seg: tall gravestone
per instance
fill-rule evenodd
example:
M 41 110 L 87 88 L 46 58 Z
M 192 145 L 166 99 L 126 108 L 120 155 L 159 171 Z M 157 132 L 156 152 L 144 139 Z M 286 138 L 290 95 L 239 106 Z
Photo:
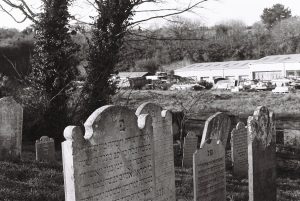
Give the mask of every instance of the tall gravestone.
M 231 133 L 231 149 L 233 168 L 233 174 L 237 177 L 247 177 L 248 175 L 248 156 L 247 129 L 244 123 L 240 122 L 235 126 L 237 127 L 233 129 Z
M 168 111 L 163 109 L 158 105 L 151 103 L 144 103 L 136 110 L 136 115 L 148 114 L 152 117 L 153 133 L 154 148 L 155 174 L 155 201 L 174 201 L 176 200 L 175 196 L 176 192 L 175 185 L 175 177 L 174 160 L 173 141 L 172 114 Z
M 55 146 L 54 141 L 53 139 L 46 136 L 42 136 L 38 141 L 37 139 L 35 144 L 36 152 L 36 160 L 39 161 L 51 162 L 55 161 Z
M 22 135 L 23 115 L 23 110 L 22 106 L 15 101 L 12 97 L 5 97 L 0 99 L 0 159 L 16 158 L 15 159 L 22 157 L 21 156 Z
M 273 113 L 269 111 L 266 107 L 262 106 L 257 108 L 254 112 L 253 116 L 249 117 L 247 122 L 248 132 L 248 157 L 249 171 L 248 175 L 249 183 L 249 201 L 276 201 L 276 153 L 275 130 L 275 118 Z
M 213 200 L 220 201 L 226 201 L 226 187 L 225 164 L 225 149 L 221 142 L 214 139 L 213 140 L 209 140 L 204 143 L 200 149 L 195 152 L 193 156 L 193 170 L 194 192 L 194 201 L 209 201 Z
M 154 177 L 153 138 L 153 130 L 151 116 L 144 114 L 137 117 L 133 111 L 125 107 L 115 106 L 105 106 L 98 109 L 89 117 L 85 123 L 85 132 L 84 136 L 79 127 L 73 126 L 69 126 L 65 129 L 64 134 L 66 140 L 62 143 L 63 165 L 64 174 L 65 196 L 65 201 L 86 201 L 90 200 L 117 201 L 138 201 L 143 200 L 147 201 L 154 200 Z
M 184 139 L 183 150 L 182 166 L 188 168 L 193 167 L 193 155 L 194 153 L 197 149 L 198 139 L 197 135 L 193 132 L 189 132 Z
M 203 146 L 204 144 L 207 140 L 216 139 L 217 141 L 220 140 L 220 141 L 223 145 L 225 149 L 226 148 L 228 136 L 229 132 L 230 132 L 231 122 L 230 118 L 226 114 L 219 112 L 217 112 L 217 113 L 209 117 L 205 123 L 203 134 L 200 146 Z

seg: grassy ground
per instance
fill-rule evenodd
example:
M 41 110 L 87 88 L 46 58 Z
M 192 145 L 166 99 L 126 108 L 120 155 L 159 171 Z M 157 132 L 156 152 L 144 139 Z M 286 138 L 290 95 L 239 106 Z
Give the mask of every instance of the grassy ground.
M 51 164 L 36 162 L 34 160 L 34 151 L 33 146 L 25 146 L 23 153 L 23 158 L 21 162 L 5 161 L 0 161 L 0 200 L 9 201 L 63 201 L 64 197 L 63 180 L 62 167 L 61 163 Z M 300 151 L 279 146 L 277 149 L 277 201 L 283 201 L 300 200 Z M 226 186 L 227 192 L 227 201 L 248 201 L 248 183 L 247 179 L 240 180 L 232 176 L 232 172 L 231 167 L 227 165 L 226 178 L 227 182 Z M 184 169 L 180 167 L 176 167 L 176 195 L 178 200 L 185 201 L 193 201 L 193 190 L 192 169 Z M 58 151 L 57 155 L 57 159 L 60 159 L 60 154 Z M 179 164 L 181 159 L 177 157 L 175 160 L 179 160 Z
M 174 111 L 188 110 L 193 113 L 224 111 L 228 111 L 235 115 L 239 115 L 252 114 L 256 107 L 264 105 L 278 114 L 284 115 L 289 114 L 289 115 L 300 114 L 300 91 L 289 94 L 273 94 L 269 91 L 257 92 L 245 92 L 233 93 L 226 91 L 204 90 L 206 91 L 169 91 L 145 90 L 133 91 L 127 90 L 129 91 L 121 91 L 116 95 L 114 96 L 113 100 L 114 104 L 127 105 L 133 108 L 137 108 L 141 103 L 150 101 L 161 105 L 165 108 Z

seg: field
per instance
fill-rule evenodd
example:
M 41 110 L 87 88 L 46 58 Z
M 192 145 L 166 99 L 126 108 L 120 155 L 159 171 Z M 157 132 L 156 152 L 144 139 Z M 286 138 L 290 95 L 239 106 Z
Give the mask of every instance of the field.
M 141 103 L 150 101 L 161 105 L 165 108 L 174 111 L 185 111 L 194 113 L 209 112 L 224 111 L 229 112 L 235 115 L 251 115 L 257 106 L 266 106 L 277 114 L 284 115 L 293 115 L 300 114 L 300 92 L 288 94 L 273 94 L 269 91 L 255 92 L 245 92 L 233 93 L 226 91 L 216 91 L 212 90 L 196 91 L 159 91 L 155 90 L 149 91 L 145 90 L 133 91 L 128 90 L 126 91 L 121 91 L 113 97 L 113 104 L 127 105 L 133 108 L 137 108 Z
M 27 144 L 23 150 L 23 158 L 21 162 L 13 161 L 0 161 L 0 200 L 9 201 L 64 201 L 64 196 L 63 181 L 62 166 L 61 162 L 54 164 L 43 163 L 34 161 L 34 147 Z M 277 193 L 278 201 L 300 200 L 300 151 L 279 146 L 277 149 Z M 247 179 L 238 180 L 231 175 L 230 159 L 227 157 L 226 177 L 227 182 L 226 186 L 227 192 L 227 201 L 248 201 L 248 183 Z M 193 192 L 192 169 L 184 169 L 180 167 L 175 167 L 176 179 L 176 195 L 178 200 L 185 201 L 191 201 L 193 197 Z M 61 153 L 57 151 L 57 159 L 61 161 Z M 180 158 L 175 158 L 175 160 L 180 160 Z M 231 154 L 228 152 L 227 156 Z

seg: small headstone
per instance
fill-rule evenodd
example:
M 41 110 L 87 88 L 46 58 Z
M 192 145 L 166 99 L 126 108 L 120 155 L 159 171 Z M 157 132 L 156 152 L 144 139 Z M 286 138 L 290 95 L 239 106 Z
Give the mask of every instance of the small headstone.
M 15 101 L 12 97 L 5 97 L 0 99 L 0 159 L 9 159 L 13 158 L 17 159 L 21 157 L 22 134 L 23 116 L 23 110 L 22 106 Z
M 244 123 L 240 122 L 235 126 L 237 127 L 233 129 L 231 133 L 231 149 L 233 168 L 233 174 L 237 177 L 247 177 L 248 175 L 248 153 L 247 132 L 247 128 L 246 128 Z
M 249 183 L 249 201 L 276 201 L 276 152 L 275 129 L 275 118 L 273 113 L 269 111 L 266 107 L 262 106 L 257 108 L 252 116 L 249 117 L 247 122 L 248 132 L 248 157 L 249 171 L 248 175 Z
M 173 139 L 172 118 L 172 114 L 168 111 L 163 109 L 158 105 L 151 103 L 144 103 L 136 110 L 136 115 L 144 114 L 148 114 L 152 117 L 153 133 L 154 146 L 155 176 L 155 201 L 176 201 L 175 195 L 176 193 L 175 182 L 174 155 L 173 146 Z
M 194 133 L 193 132 L 189 132 L 185 138 L 184 137 L 183 152 L 182 166 L 188 168 L 193 166 L 193 155 L 194 153 L 197 149 L 198 140 L 198 136 Z
M 69 126 L 65 129 L 64 134 L 66 139 L 62 144 L 63 166 L 65 190 L 65 201 L 83 201 L 92 200 L 115 201 L 125 201 L 130 200 L 137 201 L 141 200 L 146 201 L 154 200 L 154 191 L 155 187 L 154 178 L 153 143 L 153 130 L 151 116 L 143 114 L 137 117 L 133 111 L 125 107 L 115 106 L 105 106 L 98 109 L 89 117 L 85 123 L 85 133 L 84 137 L 79 127 Z
M 293 146 L 299 147 L 300 143 L 300 130 L 288 129 L 284 129 L 284 145 Z
M 35 144 L 36 152 L 36 160 L 39 161 L 51 162 L 55 161 L 55 146 L 54 141 L 53 139 L 46 136 L 42 136 L 38 141 L 37 139 Z
M 217 141 L 220 140 L 224 147 L 225 148 L 226 148 L 228 136 L 229 132 L 230 132 L 231 122 L 230 118 L 226 114 L 219 112 L 217 112 L 217 113 L 211 116 L 206 120 L 205 124 L 202 138 L 200 146 L 203 146 L 206 141 L 209 140 L 216 139 Z
M 194 153 L 193 158 L 193 170 L 194 192 L 194 201 L 209 201 L 213 200 L 220 201 L 226 201 L 226 188 L 225 165 L 225 149 L 220 141 L 213 139 L 213 140 L 205 142 L 202 147 Z

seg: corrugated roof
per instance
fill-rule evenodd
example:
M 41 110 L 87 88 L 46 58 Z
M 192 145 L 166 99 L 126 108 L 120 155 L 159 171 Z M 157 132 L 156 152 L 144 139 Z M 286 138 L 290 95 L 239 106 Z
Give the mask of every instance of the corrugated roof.
M 287 55 L 273 55 L 264 57 L 252 63 L 256 64 L 260 64 L 273 63 L 296 63 L 300 62 L 300 54 L 289 54 Z
M 175 70 L 176 71 L 196 71 L 213 70 L 232 69 L 249 69 L 249 64 L 254 62 L 256 60 L 244 60 L 240 61 L 235 61 L 217 62 L 201 63 L 197 63 Z
M 124 78 L 131 78 L 142 77 L 148 74 L 148 72 L 119 72 L 118 75 L 119 77 Z

